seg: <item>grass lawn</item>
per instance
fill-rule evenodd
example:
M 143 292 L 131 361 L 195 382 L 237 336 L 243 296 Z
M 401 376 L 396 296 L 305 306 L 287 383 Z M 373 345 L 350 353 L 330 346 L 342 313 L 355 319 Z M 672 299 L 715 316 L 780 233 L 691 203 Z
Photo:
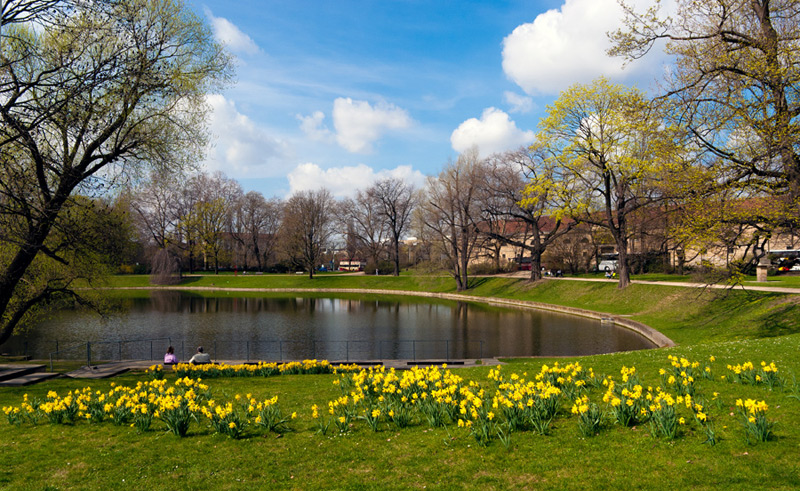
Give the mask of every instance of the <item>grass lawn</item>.
M 611 406 L 602 401 L 604 386 L 589 389 L 586 394 L 607 413 L 604 426 L 596 436 L 585 437 L 578 432 L 578 417 L 570 413 L 571 402 L 564 400 L 546 436 L 529 430 L 512 433 L 508 448 L 496 438 L 485 447 L 457 424 L 432 428 L 417 414 L 408 428 L 399 429 L 382 419 L 376 433 L 358 419 L 345 434 L 332 429 L 325 435 L 315 433 L 310 407 L 316 403 L 324 414 L 328 403 L 341 395 L 334 375 L 285 375 L 268 378 L 223 378 L 203 380 L 219 404 L 248 393 L 260 401 L 277 395 L 284 414 L 297 412 L 297 418 L 289 423 L 293 431 L 278 435 L 249 426 L 241 439 L 234 440 L 215 433 L 205 419 L 192 423 L 185 439 L 166 433 L 164 423 L 156 419 L 151 430 L 138 434 L 135 428 L 104 423 L 51 424 L 45 421 L 12 425 L 0 420 L 0 454 L 5 465 L 0 470 L 0 488 L 17 489 L 179 488 L 396 489 L 574 489 L 601 488 L 798 489 L 800 485 L 800 402 L 792 375 L 800 372 L 800 335 L 796 296 L 735 291 L 697 291 L 679 287 L 636 285 L 620 293 L 613 284 L 548 280 L 534 285 L 514 279 L 477 278 L 468 294 L 533 300 L 626 315 L 655 327 L 680 344 L 674 348 L 557 360 L 511 359 L 500 371 L 532 380 L 544 364 L 577 362 L 621 383 L 620 368 L 635 367 L 643 387 L 660 385 L 659 368 L 670 369 L 669 354 L 704 363 L 713 355 L 713 379 L 696 381 L 695 401 L 702 401 L 719 440 L 716 445 L 705 444 L 705 429 L 684 406 L 677 413 L 688 420 L 674 440 L 652 436 L 648 422 L 629 427 L 611 423 Z M 409 276 L 398 278 L 324 275 L 312 281 L 292 276 L 227 276 L 187 278 L 185 285 L 214 287 L 287 288 L 363 288 L 452 292 L 452 279 Z M 0 388 L 0 407 L 21 405 L 24 394 L 41 399 L 52 389 L 60 395 L 88 386 L 106 392 L 112 384 L 132 386 L 148 377 L 131 373 L 111 380 L 93 381 L 57 379 L 27 388 Z M 748 443 L 735 403 L 737 399 L 765 400 L 768 419 L 775 424 L 773 437 L 767 442 Z M 773 389 L 731 382 L 727 364 L 775 362 L 787 385 Z M 476 381 L 491 394 L 496 386 L 487 379 L 489 367 L 452 370 L 460 377 Z M 147 286 L 145 277 L 115 277 L 116 286 Z

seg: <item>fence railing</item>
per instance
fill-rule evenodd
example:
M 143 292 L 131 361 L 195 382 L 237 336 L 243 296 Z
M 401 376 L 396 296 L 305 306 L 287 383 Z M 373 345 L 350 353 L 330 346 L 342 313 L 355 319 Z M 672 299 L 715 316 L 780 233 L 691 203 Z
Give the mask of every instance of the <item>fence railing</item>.
M 323 340 L 312 339 L 308 340 L 215 340 L 204 345 L 205 350 L 214 360 L 281 361 L 308 359 L 324 359 L 342 361 L 381 359 L 407 359 L 411 360 L 438 359 L 446 361 L 463 358 L 484 358 L 484 340 L 413 339 L 409 340 Z M 196 344 L 190 344 L 183 340 L 173 342 L 173 338 L 149 338 L 143 339 L 85 342 L 59 349 L 49 354 L 52 371 L 54 359 L 81 359 L 84 355 L 88 366 L 94 361 L 137 360 L 160 360 L 166 345 L 172 346 L 181 361 L 188 360 L 195 351 Z
M 154 338 L 108 341 L 89 341 L 60 348 L 49 354 L 51 372 L 53 368 L 54 356 L 56 360 L 63 359 L 74 359 L 70 355 L 77 354 L 77 359 L 81 358 L 85 352 L 87 366 L 92 366 L 92 361 L 152 360 L 160 359 L 162 355 L 161 348 L 164 344 L 171 345 L 171 338 L 167 337 Z M 155 341 L 160 344 L 154 345 Z
M 437 340 L 423 339 L 401 340 L 319 340 L 313 339 L 300 341 L 284 340 L 261 340 L 257 341 L 215 340 L 212 345 L 206 347 L 206 351 L 210 353 L 213 359 L 228 359 L 278 361 L 305 359 L 325 359 L 346 361 L 376 359 L 435 359 L 482 358 L 484 354 L 484 340 L 465 341 L 461 340 Z M 186 353 L 182 343 L 183 359 L 188 359 L 192 354 Z

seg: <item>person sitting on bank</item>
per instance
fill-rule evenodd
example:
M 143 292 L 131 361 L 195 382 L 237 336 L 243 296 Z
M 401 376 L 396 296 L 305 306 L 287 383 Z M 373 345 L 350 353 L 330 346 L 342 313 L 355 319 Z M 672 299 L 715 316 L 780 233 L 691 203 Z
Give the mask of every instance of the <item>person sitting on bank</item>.
M 174 354 L 174 350 L 173 346 L 169 346 L 165 355 L 164 356 L 164 364 L 177 364 L 178 362 L 177 356 Z
M 206 364 L 212 362 L 209 354 L 205 353 L 203 348 L 204 347 L 200 346 L 190 360 L 189 363 L 194 364 Z

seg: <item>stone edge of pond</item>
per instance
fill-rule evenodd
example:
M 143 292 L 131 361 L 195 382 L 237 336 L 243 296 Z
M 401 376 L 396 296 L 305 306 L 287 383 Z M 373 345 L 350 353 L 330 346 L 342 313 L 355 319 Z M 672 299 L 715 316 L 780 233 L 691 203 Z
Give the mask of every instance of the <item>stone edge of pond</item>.
M 190 291 L 194 290 L 209 291 L 264 292 L 275 293 L 348 293 L 423 297 L 462 301 L 549 311 L 590 318 L 602 321 L 612 321 L 614 324 L 637 333 L 656 345 L 656 348 L 673 347 L 677 344 L 662 333 L 643 323 L 611 314 L 570 307 L 531 301 L 508 299 L 496 297 L 485 297 L 448 293 L 395 290 L 365 289 L 333 289 L 271 288 L 240 288 L 174 286 L 170 287 L 157 286 L 155 287 L 121 287 L 113 289 L 127 290 L 163 290 Z

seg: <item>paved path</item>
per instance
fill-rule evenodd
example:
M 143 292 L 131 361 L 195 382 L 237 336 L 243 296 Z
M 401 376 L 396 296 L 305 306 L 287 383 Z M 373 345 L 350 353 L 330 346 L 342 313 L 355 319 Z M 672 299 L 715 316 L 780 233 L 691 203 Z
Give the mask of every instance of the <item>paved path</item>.
M 638 284 L 695 288 L 730 289 L 729 285 L 696 283 L 692 282 L 683 282 L 636 280 L 631 280 L 631 284 Z M 748 285 L 734 287 L 734 290 L 743 290 L 782 293 L 796 294 L 800 294 L 800 288 L 769 286 Z M 602 282 L 607 283 L 617 283 L 618 279 L 592 278 L 566 277 L 544 277 L 543 280 L 567 281 Z M 530 272 L 516 272 L 501 276 L 516 278 L 530 278 Z

